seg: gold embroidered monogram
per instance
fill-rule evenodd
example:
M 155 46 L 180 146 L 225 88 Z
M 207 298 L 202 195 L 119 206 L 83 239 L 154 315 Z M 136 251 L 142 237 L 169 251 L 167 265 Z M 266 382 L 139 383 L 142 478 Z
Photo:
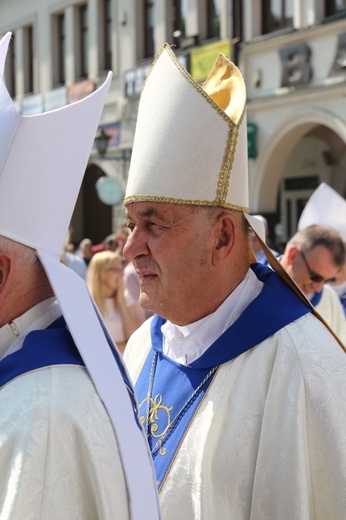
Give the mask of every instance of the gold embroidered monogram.
M 173 407 L 169 407 L 162 405 L 162 395 L 157 394 L 154 399 L 150 397 L 146 397 L 139 406 L 139 411 L 146 402 L 149 408 L 148 415 L 148 428 L 149 434 L 153 437 L 158 439 L 165 436 L 167 432 L 171 425 L 171 416 L 170 412 L 172 411 Z M 162 411 L 166 414 L 166 426 L 162 429 L 161 433 L 157 434 L 158 430 L 160 429 L 159 422 L 159 412 Z M 167 450 L 161 446 L 159 452 L 162 455 L 166 455 Z M 144 425 L 146 420 L 145 416 L 140 416 L 140 422 Z
M 154 456 L 158 451 L 160 455 L 164 455 L 167 453 L 167 449 L 162 447 L 168 437 L 173 431 L 183 415 L 190 405 L 197 397 L 200 393 L 204 385 L 213 375 L 217 371 L 219 367 L 217 366 L 212 367 L 211 369 L 197 387 L 188 398 L 185 403 L 172 420 L 170 412 L 173 410 L 173 406 L 169 407 L 162 405 L 162 394 L 157 394 L 153 400 L 152 393 L 158 357 L 158 352 L 155 352 L 152 363 L 147 394 L 146 398 L 140 403 L 139 410 L 146 403 L 146 414 L 139 419 L 144 426 L 148 439 L 151 435 L 154 439 L 158 439 L 151 451 Z M 163 410 L 167 416 L 167 422 L 164 428 L 159 434 L 157 433 L 159 429 L 159 412 Z

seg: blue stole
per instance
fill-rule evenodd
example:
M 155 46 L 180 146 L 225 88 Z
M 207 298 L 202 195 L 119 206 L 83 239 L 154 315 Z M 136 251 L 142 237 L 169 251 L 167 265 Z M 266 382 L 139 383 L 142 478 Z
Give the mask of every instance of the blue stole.
M 30 371 L 45 367 L 64 364 L 85 366 L 64 319 L 62 315 L 46 329 L 31 331 L 25 338 L 21 349 L 7 356 L 0 361 L 0 386 L 2 386 L 16 377 Z M 131 400 L 133 401 L 133 388 L 114 350 L 111 350 L 116 361 L 125 383 L 130 393 Z
M 2 386 L 16 377 L 30 371 L 52 365 L 67 364 L 84 366 L 84 363 L 65 324 L 65 320 L 61 317 L 53 323 L 47 329 L 31 331 L 26 337 L 21 349 L 7 356 L 0 361 L 0 386 Z
M 340 301 L 343 307 L 345 316 L 346 316 L 346 293 L 344 293 L 340 296 L 339 297 Z
M 319 292 L 315 292 L 313 297 L 311 299 L 311 304 L 315 307 L 320 301 L 322 296 L 323 290 L 323 289 Z
M 261 292 L 249 305 L 235 323 L 224 332 L 207 350 L 202 356 L 188 366 L 180 365 L 164 355 L 162 349 L 163 341 L 161 328 L 165 320 L 155 314 L 151 326 L 151 341 L 152 345 L 136 385 L 140 411 L 140 418 L 145 427 L 153 457 L 158 487 L 160 489 L 181 442 L 219 366 L 237 357 L 260 343 L 288 324 L 311 311 L 310 307 L 297 296 L 277 273 L 268 267 L 257 263 L 250 265 L 256 275 L 264 284 Z

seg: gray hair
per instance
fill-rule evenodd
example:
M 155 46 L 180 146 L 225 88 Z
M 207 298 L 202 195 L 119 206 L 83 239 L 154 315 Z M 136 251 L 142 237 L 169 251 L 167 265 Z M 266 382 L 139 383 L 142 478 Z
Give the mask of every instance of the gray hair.
M 20 257 L 28 267 L 34 267 L 39 261 L 35 250 L 25 245 L 3 236 L 0 236 L 0 251 L 10 253 Z
M 31 295 L 28 301 L 32 306 L 54 295 L 53 291 L 48 278 L 39 258 L 36 253 L 35 249 L 10 239 L 6 237 L 0 236 L 0 253 L 6 253 L 16 258 L 16 262 L 18 263 L 18 271 L 21 276 L 16 283 L 19 288 L 19 294 L 24 290 L 30 289 Z
M 335 266 L 340 267 L 344 265 L 346 256 L 345 246 L 342 239 L 337 231 L 329 227 L 314 225 L 312 225 L 297 232 L 288 242 L 287 246 L 295 246 L 304 253 L 310 252 L 317 247 L 321 246 L 329 250 L 332 256 Z

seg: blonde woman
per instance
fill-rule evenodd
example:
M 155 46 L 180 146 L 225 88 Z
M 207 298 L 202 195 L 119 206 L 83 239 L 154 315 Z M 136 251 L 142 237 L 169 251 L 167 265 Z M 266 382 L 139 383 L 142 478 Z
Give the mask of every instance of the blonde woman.
M 118 253 L 111 251 L 103 251 L 95 254 L 89 263 L 87 275 L 87 284 L 92 295 L 103 317 L 109 331 L 121 352 L 124 352 L 126 343 L 130 336 L 139 326 L 142 322 L 140 312 L 138 308 L 139 304 L 133 300 L 124 287 L 123 280 L 124 266 L 122 256 Z

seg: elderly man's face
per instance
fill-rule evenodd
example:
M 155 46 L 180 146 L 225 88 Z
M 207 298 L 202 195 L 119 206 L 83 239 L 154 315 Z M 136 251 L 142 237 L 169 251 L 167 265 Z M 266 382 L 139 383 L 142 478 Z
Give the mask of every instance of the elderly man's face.
M 188 206 L 175 204 L 146 202 L 139 202 L 127 205 L 128 225 L 131 233 L 124 249 L 124 255 L 133 261 L 139 278 L 140 288 L 140 302 L 143 307 L 154 311 L 161 316 L 177 324 L 186 324 L 191 322 L 191 313 L 196 313 L 202 306 L 208 294 L 208 286 L 212 283 L 211 274 L 212 225 L 207 212 L 200 208 L 193 208 Z

